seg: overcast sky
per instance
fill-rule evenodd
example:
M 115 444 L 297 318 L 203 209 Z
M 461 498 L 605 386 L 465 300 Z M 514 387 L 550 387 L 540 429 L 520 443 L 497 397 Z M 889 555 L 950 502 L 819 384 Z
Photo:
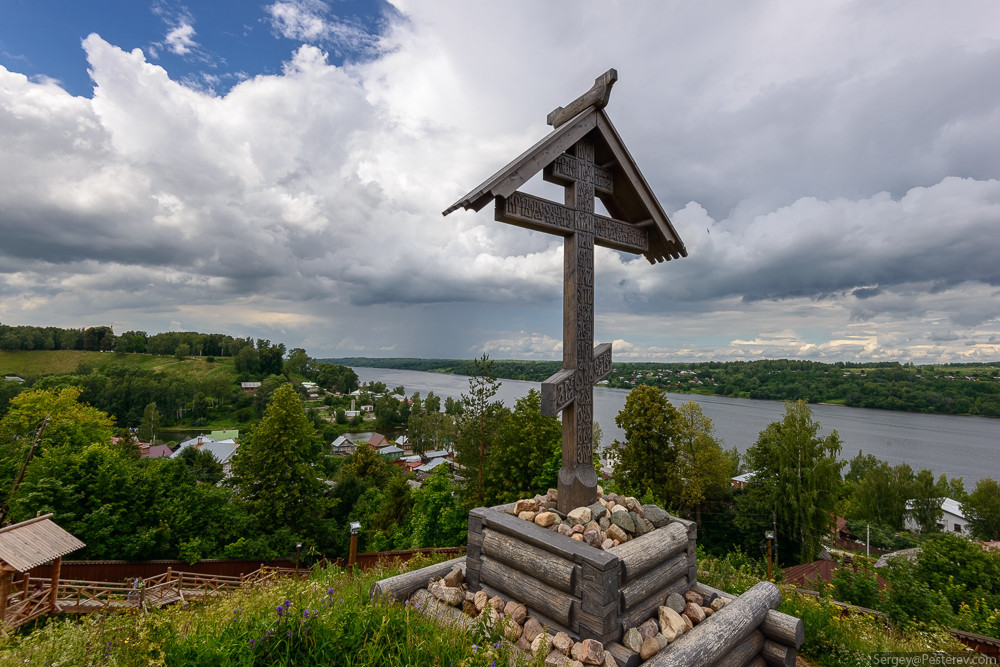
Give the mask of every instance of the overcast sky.
M 322 356 L 560 358 L 562 240 L 493 221 L 492 207 L 441 217 L 444 209 L 547 133 L 546 114 L 584 92 L 610 66 L 620 73 L 607 111 L 688 249 L 690 256 L 661 264 L 599 248 L 596 260 L 596 342 L 614 342 L 614 359 L 689 361 L 788 357 L 819 360 L 988 361 L 1000 359 L 1000 10 L 998 2 L 678 2 L 398 0 L 390 4 L 312 0 L 246 1 L 12 0 L 0 8 L 0 323 L 69 326 L 113 325 L 116 332 L 190 330 L 266 338 Z M 552 185 L 532 183 L 531 191 L 562 199 Z

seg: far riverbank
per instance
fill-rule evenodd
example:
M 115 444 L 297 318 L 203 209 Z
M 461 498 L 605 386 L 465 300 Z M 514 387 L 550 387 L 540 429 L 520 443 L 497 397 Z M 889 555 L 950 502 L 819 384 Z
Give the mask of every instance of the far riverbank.
M 927 414 L 855 408 L 826 404 L 816 404 L 810 406 L 824 434 L 836 429 L 843 443 L 842 458 L 848 460 L 863 450 L 893 464 L 905 462 L 915 469 L 929 468 L 937 476 L 962 477 L 970 490 L 979 478 L 988 477 L 1000 480 L 1000 420 L 983 417 Z M 750 399 L 667 393 L 675 407 L 694 400 L 712 420 L 717 434 L 726 449 L 733 446 L 743 453 L 756 441 L 757 435 L 770 422 L 781 419 L 784 413 L 784 402 Z M 361 382 L 380 381 L 391 387 L 403 385 L 408 395 L 418 390 L 424 396 L 430 391 L 441 397 L 451 396 L 457 399 L 468 390 L 468 377 L 419 371 L 360 367 L 353 367 Z M 604 432 L 604 446 L 625 436 L 613 421 L 623 406 L 629 390 L 595 387 L 595 417 Z M 509 407 L 532 388 L 538 389 L 540 383 L 503 379 L 498 396 Z

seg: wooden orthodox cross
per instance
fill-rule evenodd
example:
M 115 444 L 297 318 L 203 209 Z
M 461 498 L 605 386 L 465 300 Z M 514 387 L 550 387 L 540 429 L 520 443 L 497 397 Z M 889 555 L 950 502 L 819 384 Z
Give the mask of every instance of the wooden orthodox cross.
M 550 417 L 562 412 L 563 446 L 558 485 L 558 508 L 562 512 L 597 502 L 597 476 L 593 463 L 593 386 L 611 372 L 611 343 L 594 346 L 594 244 L 627 252 L 644 254 L 653 262 L 688 254 L 603 111 L 618 75 L 613 69 L 596 79 L 594 87 L 574 102 L 549 114 L 548 121 L 557 128 L 546 138 L 446 211 L 445 215 L 460 207 L 478 209 L 495 198 L 495 218 L 500 221 L 564 237 L 563 369 L 542 383 L 542 413 Z M 515 191 L 542 167 L 544 179 L 565 187 L 564 205 Z M 599 197 L 615 218 L 595 214 L 595 197 Z

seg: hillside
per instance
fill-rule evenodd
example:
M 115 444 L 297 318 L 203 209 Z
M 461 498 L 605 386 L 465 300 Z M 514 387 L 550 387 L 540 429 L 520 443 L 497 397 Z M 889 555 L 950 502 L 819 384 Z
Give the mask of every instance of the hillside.
M 112 366 L 122 366 L 133 369 L 157 372 L 199 380 L 211 378 L 223 378 L 236 382 L 236 375 L 233 358 L 227 357 L 217 357 L 210 363 L 207 357 L 187 357 L 179 360 L 173 356 L 135 353 L 121 354 L 106 352 L 75 350 L 52 350 L 48 351 L 0 351 L 0 375 L 17 375 L 26 379 L 34 379 L 45 375 L 66 374 L 88 369 L 102 371 Z

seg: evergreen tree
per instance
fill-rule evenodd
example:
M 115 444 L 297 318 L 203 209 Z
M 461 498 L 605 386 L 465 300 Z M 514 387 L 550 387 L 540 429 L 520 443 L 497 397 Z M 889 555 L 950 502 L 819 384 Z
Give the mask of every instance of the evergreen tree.
M 486 480 L 489 474 L 487 469 L 491 462 L 491 454 L 503 409 L 501 401 L 493 399 L 501 385 L 492 371 L 492 362 L 485 353 L 480 359 L 475 360 L 475 373 L 469 376 L 469 393 L 462 395 L 463 414 L 461 418 L 456 446 L 457 461 L 465 468 L 467 479 L 465 491 L 468 506 L 482 506 L 486 495 Z
M 663 390 L 647 385 L 636 386 L 628 395 L 623 408 L 616 417 L 615 422 L 625 433 L 625 443 L 615 441 L 611 447 L 611 455 L 614 459 L 614 478 L 623 493 L 640 497 L 650 494 L 656 501 L 665 505 L 679 502 L 680 482 L 677 465 L 678 412 L 672 405 Z
M 322 444 L 292 385 L 286 383 L 275 391 L 262 419 L 250 431 L 241 443 L 233 459 L 232 469 L 239 496 L 265 532 L 272 533 L 283 527 L 291 530 L 291 535 L 300 539 L 313 539 L 329 506 L 323 495 L 324 485 L 319 478 L 316 466 L 322 454 Z
M 558 474 L 561 463 L 562 426 L 556 417 L 544 417 L 541 412 L 541 398 L 538 390 L 530 389 L 528 394 L 517 401 L 512 412 L 505 411 L 491 455 L 496 464 L 489 466 L 485 503 L 491 505 L 509 502 L 538 493 L 544 494 L 548 488 L 555 488 L 558 483 Z

